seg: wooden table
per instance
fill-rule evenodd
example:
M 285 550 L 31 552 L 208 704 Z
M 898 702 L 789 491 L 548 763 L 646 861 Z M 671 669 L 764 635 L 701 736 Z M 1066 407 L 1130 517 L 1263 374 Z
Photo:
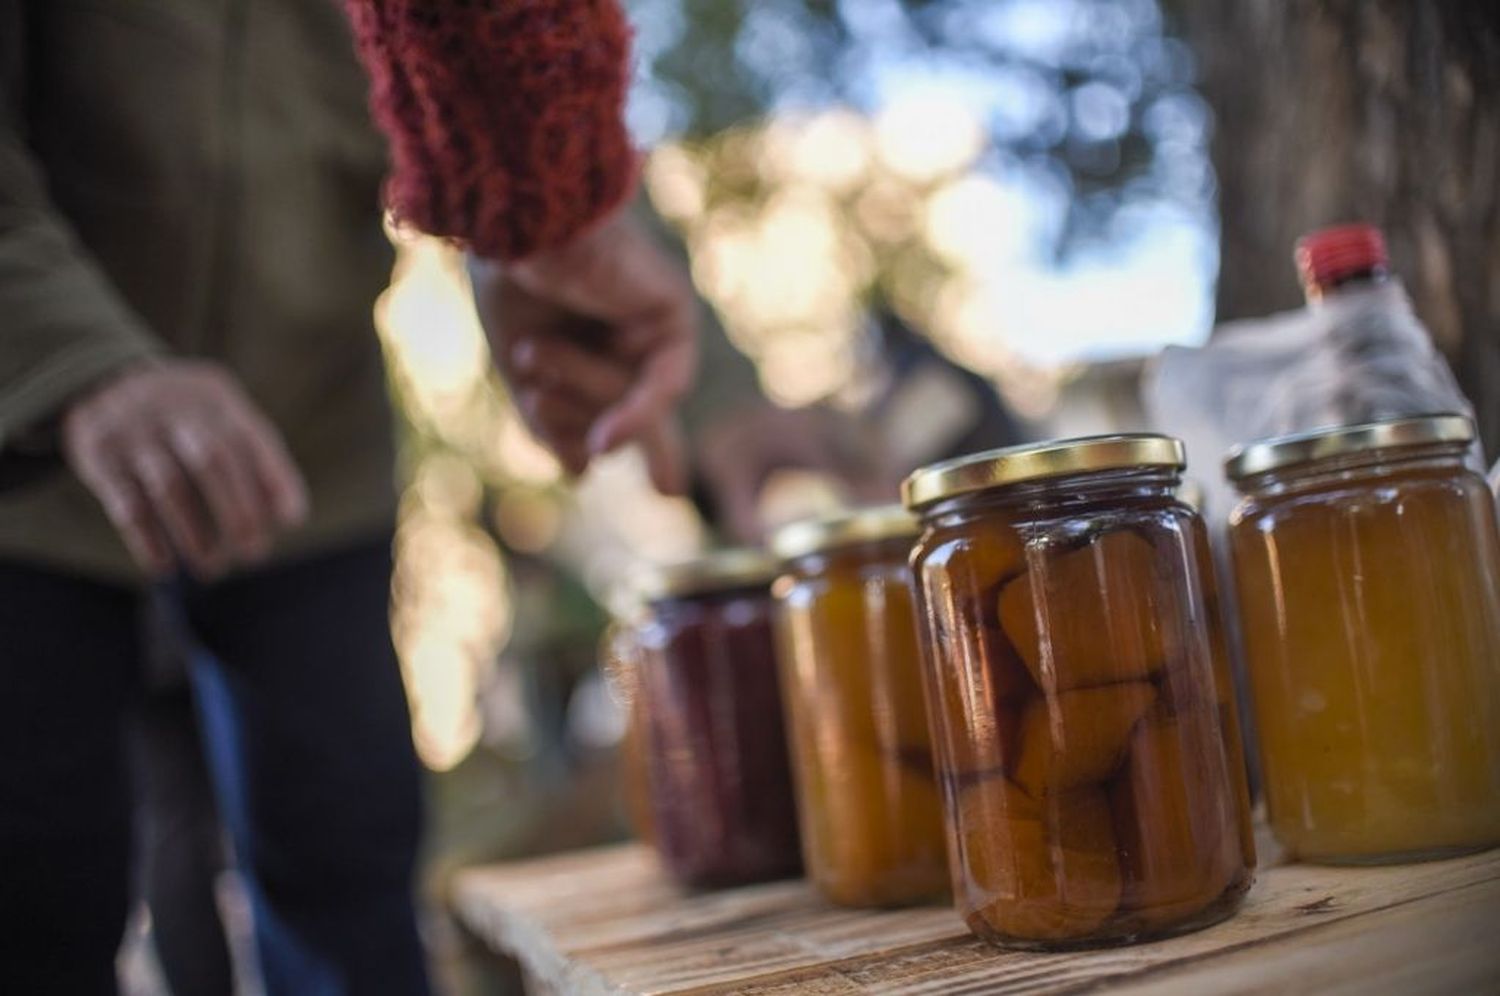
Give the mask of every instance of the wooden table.
M 1316 867 L 1265 862 L 1240 914 L 1215 927 L 1163 942 L 1069 954 L 1006 953 L 973 939 L 955 913 L 943 907 L 871 913 L 838 909 L 819 900 L 804 881 L 786 881 L 714 893 L 685 894 L 663 878 L 650 851 L 635 844 L 463 871 L 454 882 L 457 914 L 486 944 L 521 961 L 532 990 L 539 993 L 948 994 L 1092 991 L 1183 994 L 1288 992 L 1500 994 L 1500 850 L 1448 861 L 1370 869 Z

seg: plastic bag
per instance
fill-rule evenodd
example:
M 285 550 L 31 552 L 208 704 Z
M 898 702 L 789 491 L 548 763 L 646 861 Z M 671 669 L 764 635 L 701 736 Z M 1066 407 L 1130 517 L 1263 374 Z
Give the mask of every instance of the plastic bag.
M 1144 392 L 1147 409 L 1157 428 L 1182 437 L 1188 448 L 1190 476 L 1202 485 L 1210 521 L 1222 523 L 1234 501 L 1220 464 L 1230 447 L 1252 440 L 1323 427 L 1407 415 L 1457 411 L 1472 416 L 1472 409 L 1398 281 L 1392 280 L 1357 289 L 1346 289 L 1310 307 L 1265 318 L 1225 324 L 1203 348 L 1168 347 L 1147 373 Z M 1472 459 L 1482 472 L 1477 445 Z

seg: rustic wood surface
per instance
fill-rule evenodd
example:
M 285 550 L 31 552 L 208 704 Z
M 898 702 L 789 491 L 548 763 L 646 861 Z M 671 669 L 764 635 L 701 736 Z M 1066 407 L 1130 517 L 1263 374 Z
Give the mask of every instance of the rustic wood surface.
M 536 992 L 672 994 L 958 994 L 1105 991 L 1113 993 L 1500 993 L 1500 850 L 1446 861 L 1378 868 L 1334 868 L 1279 863 L 1268 843 L 1257 881 L 1238 915 L 1215 927 L 1163 942 L 1067 954 L 1006 953 L 973 939 L 955 913 L 942 907 L 876 912 L 841 910 L 820 901 L 803 881 L 788 881 L 710 893 L 684 893 L 665 880 L 648 848 L 626 845 L 465 871 L 455 880 L 454 901 L 459 917 L 492 948 L 519 958 Z

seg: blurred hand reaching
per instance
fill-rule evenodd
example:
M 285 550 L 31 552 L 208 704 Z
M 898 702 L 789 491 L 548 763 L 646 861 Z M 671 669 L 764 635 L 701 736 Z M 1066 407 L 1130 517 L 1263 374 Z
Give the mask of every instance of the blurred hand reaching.
M 562 249 L 544 252 L 510 265 L 472 258 L 470 268 L 477 308 L 497 365 L 526 424 L 572 474 L 581 474 L 593 458 L 635 441 L 642 447 L 654 485 L 665 493 L 680 493 L 687 487 L 684 448 L 675 413 L 677 403 L 691 385 L 697 360 L 698 305 L 687 276 L 630 214 L 623 211 Z
M 695 464 L 730 538 L 740 543 L 759 543 L 765 539 L 760 500 L 768 480 L 779 471 L 800 470 L 824 474 L 836 481 L 848 501 L 858 505 L 895 501 L 901 477 L 871 445 L 858 424 L 845 414 L 826 407 L 781 408 L 767 401 L 735 410 L 707 426 L 694 443 Z
M 257 560 L 267 552 L 275 531 L 299 523 L 307 513 L 306 487 L 279 434 L 228 373 L 212 362 L 170 360 L 131 368 L 73 402 L 62 420 L 62 449 L 67 462 L 101 503 L 138 564 L 152 576 L 166 575 L 180 565 L 200 577 L 212 577 L 234 563 Z

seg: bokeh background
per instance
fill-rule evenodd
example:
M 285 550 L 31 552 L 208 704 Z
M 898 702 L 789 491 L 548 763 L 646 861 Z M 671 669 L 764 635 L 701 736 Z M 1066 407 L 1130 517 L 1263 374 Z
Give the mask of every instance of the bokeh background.
M 836 403 L 858 385 L 868 310 L 879 302 L 925 332 L 943 353 L 985 377 L 1041 436 L 1139 427 L 1142 418 L 1135 389 L 1143 361 L 1163 345 L 1202 342 L 1215 321 L 1296 306 L 1298 293 L 1288 254 L 1297 233 L 1320 224 L 1363 217 L 1386 225 L 1397 264 L 1495 440 L 1500 264 L 1495 172 L 1500 135 L 1495 109 L 1494 16 L 1477 4 L 1239 0 L 634 0 L 638 78 L 629 110 L 651 203 L 687 247 L 695 280 L 735 346 L 754 362 L 765 394 L 780 404 Z M 688 556 L 706 537 L 691 504 L 654 495 L 632 455 L 609 459 L 575 485 L 526 433 L 493 376 L 457 254 L 444 244 L 395 233 L 401 262 L 376 314 L 404 421 L 404 490 L 393 623 L 413 704 L 417 744 L 433 775 L 432 890 L 457 865 L 609 839 L 622 833 L 613 762 L 621 715 L 594 668 L 595 642 L 634 564 Z M 454 968 L 464 987 L 484 987 L 484 972 Z
M 681 235 L 700 291 L 722 320 L 731 341 L 754 362 L 765 394 L 788 407 L 835 400 L 859 379 L 861 342 L 872 301 L 881 301 L 928 334 L 944 353 L 991 380 L 1016 412 L 1046 431 L 1105 430 L 1133 416 L 1094 399 L 1113 366 L 1124 370 L 1165 344 L 1201 342 L 1210 328 L 1217 251 L 1207 108 L 1193 87 L 1194 59 L 1153 0 L 953 0 L 928 3 L 644 0 L 631 4 L 640 74 L 629 117 L 646 157 L 644 184 L 656 211 Z M 457 254 L 439 242 L 395 234 L 402 259 L 376 314 L 404 417 L 406 490 L 399 536 L 395 628 L 411 689 L 422 756 L 437 771 L 451 770 L 479 749 L 527 741 L 526 680 L 509 662 L 522 654 L 517 608 L 531 601 L 597 618 L 634 562 L 685 557 L 703 541 L 691 506 L 652 495 L 632 455 L 608 460 L 575 486 L 522 428 L 491 371 Z
M 1164 345 L 1203 342 L 1215 321 L 1296 306 L 1290 243 L 1304 229 L 1357 217 L 1386 225 L 1396 263 L 1477 406 L 1490 442 L 1500 437 L 1500 125 L 1496 15 L 1487 3 L 1295 0 L 632 0 L 638 79 L 629 108 L 651 204 L 687 248 L 697 286 L 777 404 L 843 404 L 860 389 L 871 307 L 889 307 L 958 363 L 984 376 L 1037 435 L 1069 435 L 1142 426 L 1136 387 L 1143 361 Z M 614 755 L 623 717 L 595 668 L 597 639 L 636 564 L 689 556 L 708 535 L 692 504 L 653 495 L 633 455 L 613 456 L 576 483 L 526 434 L 492 372 L 457 254 L 447 245 L 393 231 L 401 261 L 375 313 L 401 412 L 404 475 L 393 620 L 422 757 L 431 772 L 430 891 L 438 909 L 446 876 L 460 865 L 615 839 L 624 833 Z M 430 930 L 454 991 L 507 991 L 504 969 L 477 961 L 455 927 L 435 913 Z

